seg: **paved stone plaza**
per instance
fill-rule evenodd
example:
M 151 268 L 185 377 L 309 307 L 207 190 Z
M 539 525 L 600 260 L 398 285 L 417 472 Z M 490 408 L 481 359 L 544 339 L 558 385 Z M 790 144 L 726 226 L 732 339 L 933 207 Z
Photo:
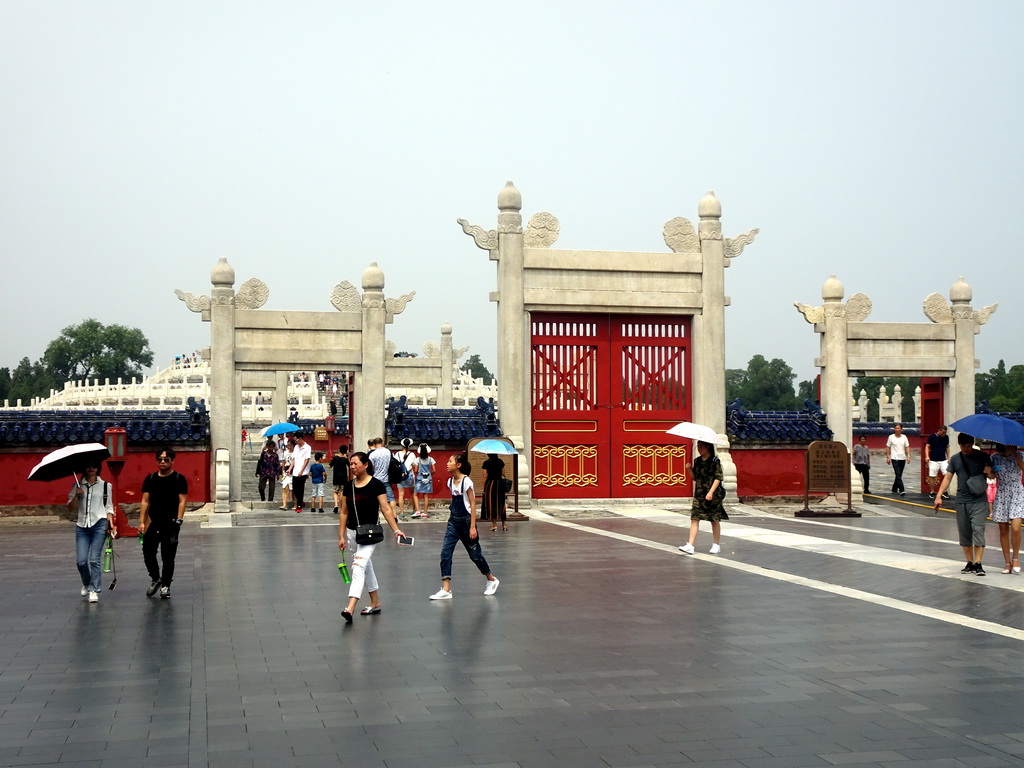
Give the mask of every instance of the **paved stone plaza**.
M 137 540 L 118 541 L 118 586 L 93 606 L 79 598 L 71 525 L 4 526 L 2 536 L 3 611 L 0 620 L 0 765 L 114 768 L 337 766 L 428 768 L 432 766 L 709 766 L 755 768 L 814 766 L 992 767 L 1024 764 L 1024 576 L 1001 576 L 995 526 L 990 527 L 987 577 L 961 576 L 952 515 L 895 503 L 860 519 L 805 519 L 742 508 L 724 526 L 722 555 L 709 556 L 710 534 L 702 531 L 696 556 L 679 555 L 688 517 L 647 507 L 620 508 L 604 516 L 536 517 L 503 533 L 483 532 L 484 551 L 502 585 L 494 597 L 483 597 L 483 580 L 462 552 L 456 552 L 453 602 L 426 600 L 437 587 L 441 520 L 405 526 L 418 539 L 414 548 L 381 547 L 376 556 L 384 613 L 345 625 L 339 615 L 343 594 L 333 515 L 247 516 L 246 525 L 185 524 L 172 600 L 145 599 L 146 579 Z

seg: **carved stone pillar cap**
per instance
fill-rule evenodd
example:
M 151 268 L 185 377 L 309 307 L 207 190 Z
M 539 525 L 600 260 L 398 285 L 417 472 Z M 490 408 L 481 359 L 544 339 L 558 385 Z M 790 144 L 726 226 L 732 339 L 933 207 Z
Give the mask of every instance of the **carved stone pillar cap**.
M 845 290 L 843 285 L 833 273 L 824 283 L 822 289 L 822 298 L 826 301 L 840 301 L 843 299 Z
M 442 325 L 440 330 L 441 330 L 442 335 L 451 335 L 453 330 L 450 323 L 446 321 Z
M 964 280 L 963 276 L 960 276 L 956 283 L 953 284 L 950 290 L 950 300 L 954 302 L 963 302 L 967 303 L 971 302 L 973 295 L 971 286 Z
M 520 211 L 522 208 L 522 195 L 510 179 L 499 193 L 497 200 L 498 209 L 503 211 L 507 210 Z
M 235 272 L 226 259 L 226 257 L 221 257 L 218 262 L 211 271 L 211 284 L 217 286 L 233 286 L 235 279 Z
M 720 218 L 722 213 L 721 203 L 714 194 L 713 190 L 709 190 L 705 196 L 701 200 L 699 204 L 698 211 L 700 218 Z
M 374 261 L 362 272 L 362 286 L 364 290 L 383 290 L 385 283 L 383 271 L 378 267 L 376 262 Z

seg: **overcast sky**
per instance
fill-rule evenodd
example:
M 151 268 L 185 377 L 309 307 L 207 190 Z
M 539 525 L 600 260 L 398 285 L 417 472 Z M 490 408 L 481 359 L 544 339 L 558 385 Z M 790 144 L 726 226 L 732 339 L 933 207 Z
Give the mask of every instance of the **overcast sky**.
M 821 304 L 821 286 L 831 273 L 875 303 L 871 320 L 921 322 L 924 296 L 948 291 L 961 273 L 973 288 L 975 308 L 998 302 L 999 310 L 977 338 L 982 369 L 1024 361 L 1019 327 L 1024 276 L 1020 216 L 1024 206 L 1023 2 L 686 2 L 350 3 L 336 2 L 0 2 L 0 304 L 6 309 L 0 367 L 38 356 L 62 328 L 87 318 L 139 327 L 150 339 L 158 365 L 209 344 L 209 327 L 174 297 L 174 288 L 209 294 L 211 267 L 224 255 L 241 282 L 257 276 L 271 287 L 267 308 L 331 311 L 329 292 L 342 279 L 357 284 L 371 260 L 383 269 L 389 298 L 414 290 L 417 297 L 387 331 L 399 348 L 418 352 L 450 320 L 455 340 L 495 370 L 495 267 L 454 222 L 461 216 L 488 229 L 496 226 L 496 195 L 508 179 L 522 191 L 525 217 L 548 210 L 562 222 L 558 248 L 665 251 L 661 226 L 676 215 L 697 220 L 697 203 L 710 188 L 721 200 L 727 237 L 759 226 L 761 235 L 727 270 L 727 365 L 742 368 L 753 354 L 784 358 L 803 379 L 813 374 L 819 339 L 791 303 Z

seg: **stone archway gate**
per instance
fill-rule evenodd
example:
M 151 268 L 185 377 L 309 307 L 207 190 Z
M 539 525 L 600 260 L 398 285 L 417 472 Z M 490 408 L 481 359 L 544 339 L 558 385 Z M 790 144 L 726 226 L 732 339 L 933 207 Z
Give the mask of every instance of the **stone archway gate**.
M 212 459 L 216 465 L 211 473 L 216 512 L 228 512 L 232 501 L 240 499 L 242 461 L 236 447 L 241 428 L 241 396 L 244 376 L 273 375 L 275 380 L 272 414 L 276 422 L 287 419 L 287 372 L 298 370 L 345 369 L 355 371 L 357 396 L 351 415 L 362 440 L 384 433 L 385 351 L 385 326 L 404 310 L 415 291 L 392 300 L 384 298 L 384 274 L 373 261 L 362 274 L 362 293 L 347 280 L 336 285 L 330 299 L 337 312 L 261 310 L 269 295 L 269 287 L 255 277 L 245 282 L 238 292 L 234 292 L 235 271 L 223 257 L 211 271 L 212 294 L 196 296 L 176 289 L 176 296 L 211 325 L 211 347 L 204 356 L 211 364 L 210 410 Z
M 860 292 L 843 301 L 845 288 L 833 274 L 822 286 L 822 306 L 813 307 L 796 302 L 796 307 L 821 336 L 821 355 L 814 363 L 821 368 L 821 405 L 836 439 L 852 451 L 852 404 L 850 380 L 852 376 L 915 376 L 942 379 L 942 419 L 946 424 L 975 411 L 975 336 L 997 308 L 997 303 L 977 310 L 971 308 L 972 290 L 961 276 L 950 289 L 949 303 L 938 293 L 932 293 L 923 301 L 923 310 L 930 323 L 888 323 L 866 322 L 872 310 L 872 301 Z

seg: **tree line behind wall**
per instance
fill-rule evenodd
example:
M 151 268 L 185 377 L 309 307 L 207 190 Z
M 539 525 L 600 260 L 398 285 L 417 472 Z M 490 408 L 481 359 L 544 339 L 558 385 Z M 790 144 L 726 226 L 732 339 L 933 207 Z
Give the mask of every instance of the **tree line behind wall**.
M 726 369 L 726 400 L 730 403 L 739 398 L 747 410 L 800 410 L 805 400 L 817 401 L 816 385 L 813 380 L 800 381 L 794 392 L 796 375 L 784 361 L 778 358 L 768 361 L 761 355 L 755 355 L 749 362 L 746 369 Z M 991 410 L 998 412 L 1024 412 L 1024 365 L 1018 364 L 1007 369 L 1005 362 L 1000 360 L 998 366 L 985 373 L 975 374 L 976 401 L 987 401 Z M 920 379 L 912 377 L 857 377 L 851 395 L 856 400 L 863 388 L 868 398 L 868 420 L 878 420 L 878 398 L 881 386 L 885 386 L 887 394 L 891 398 L 896 386 L 900 386 L 903 397 L 901 419 L 908 422 L 915 421 L 913 397 Z

